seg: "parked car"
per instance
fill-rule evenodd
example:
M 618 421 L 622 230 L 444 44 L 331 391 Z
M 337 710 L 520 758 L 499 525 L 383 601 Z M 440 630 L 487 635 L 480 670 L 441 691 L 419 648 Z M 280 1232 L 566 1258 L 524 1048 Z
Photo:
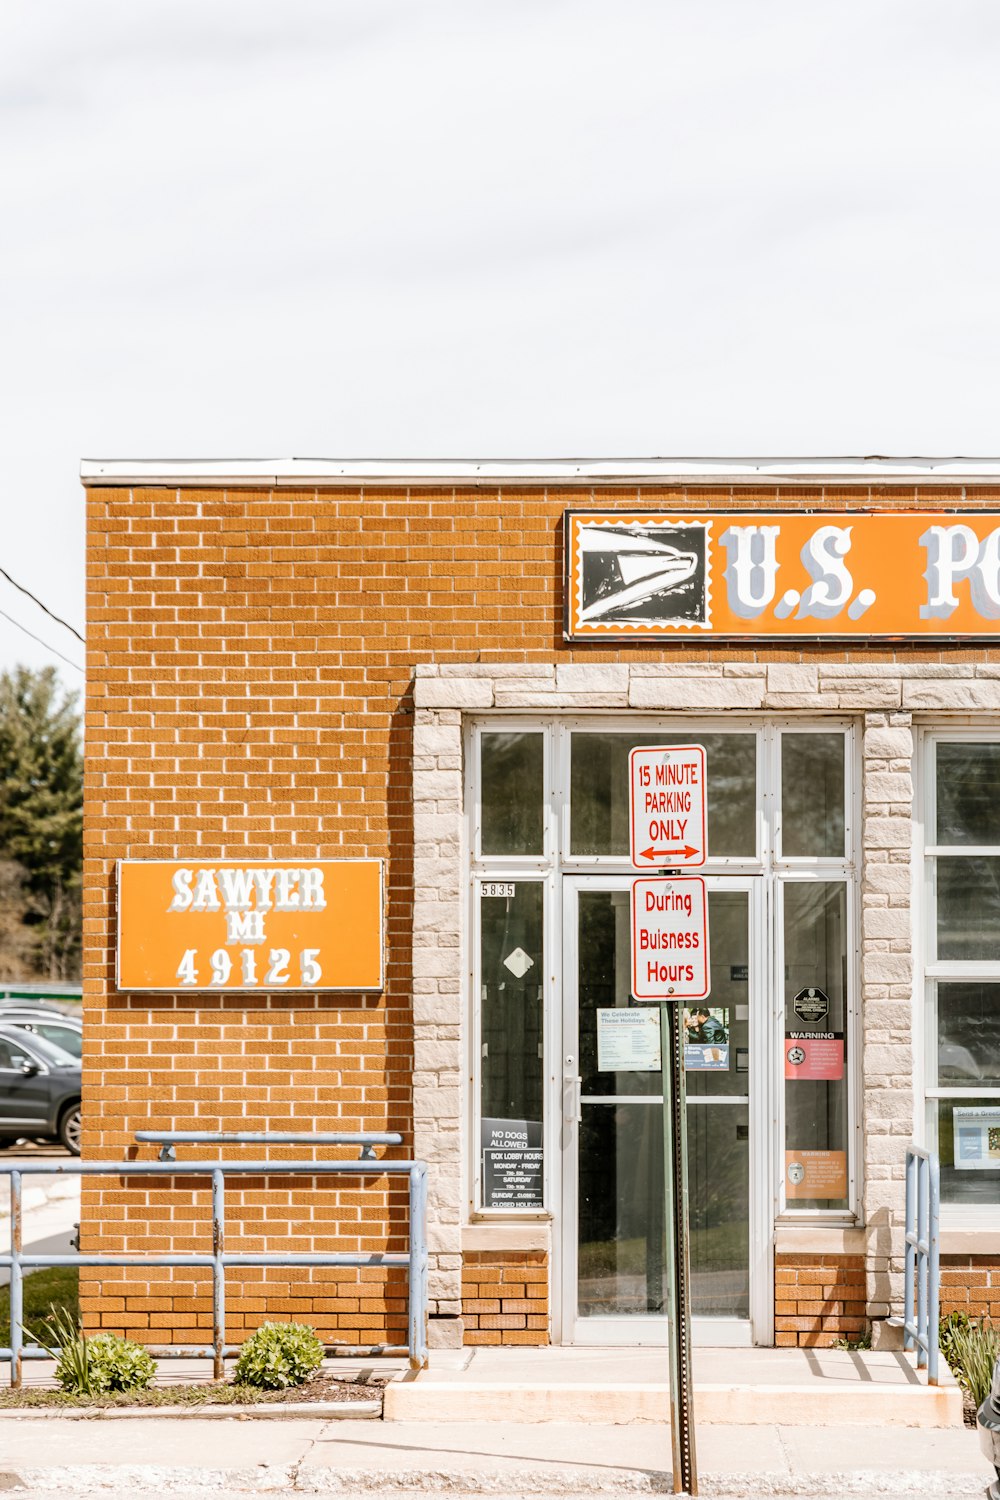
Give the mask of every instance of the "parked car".
M 54 1044 L 78 1060 L 82 1058 L 82 1023 L 78 1018 L 67 1015 L 54 1007 L 42 1007 L 37 1005 L 17 1006 L 0 1006 L 0 1025 L 17 1027 L 39 1036 L 44 1040 Z
M 81 1062 L 52 1042 L 14 1026 L 0 1023 L 0 1148 L 22 1138 L 59 1142 L 74 1155 L 80 1154 L 81 1108 Z
M 979 1408 L 977 1414 L 977 1426 L 981 1450 L 988 1461 L 994 1466 L 997 1476 L 997 1481 L 989 1486 L 987 1493 L 989 1500 L 1000 1500 L 1000 1359 L 994 1366 L 990 1393 Z

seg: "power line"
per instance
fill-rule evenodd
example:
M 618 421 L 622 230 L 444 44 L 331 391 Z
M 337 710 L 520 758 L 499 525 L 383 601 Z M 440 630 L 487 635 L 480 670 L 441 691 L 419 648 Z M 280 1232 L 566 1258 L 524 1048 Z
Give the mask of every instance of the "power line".
M 0 616 L 7 620 L 46 649 L 84 675 L 84 669 L 57 650 L 49 645 L 43 640 L 18 622 L 18 621 L 0 609 Z
M 0 566 L 0 574 L 17 589 L 28 597 L 48 615 L 71 632 L 81 643 L 85 644 L 85 639 L 75 628 L 52 611 L 28 589 L 19 583 L 5 570 Z M 10 619 L 9 615 L 4 617 Z

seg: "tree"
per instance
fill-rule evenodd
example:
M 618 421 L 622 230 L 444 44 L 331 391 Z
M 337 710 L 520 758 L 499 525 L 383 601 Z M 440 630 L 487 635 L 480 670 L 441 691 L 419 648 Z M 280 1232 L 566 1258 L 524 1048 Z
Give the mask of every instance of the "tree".
M 80 976 L 81 925 L 83 768 L 79 718 L 75 694 L 62 694 L 54 667 L 36 671 L 19 667 L 0 675 L 0 859 L 8 865 L 6 887 L 9 901 L 20 888 L 20 939 L 0 962 L 30 963 L 33 974 L 8 976 L 61 980 Z M 31 929 L 31 940 L 26 942 L 24 928 Z

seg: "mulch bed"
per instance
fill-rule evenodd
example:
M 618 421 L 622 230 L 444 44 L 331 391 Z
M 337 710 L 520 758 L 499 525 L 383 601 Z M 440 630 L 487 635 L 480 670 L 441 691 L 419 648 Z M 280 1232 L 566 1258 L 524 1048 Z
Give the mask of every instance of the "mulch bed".
M 54 1388 L 31 1387 L 20 1390 L 0 1389 L 0 1409 L 33 1407 L 68 1408 L 103 1408 L 220 1405 L 251 1405 L 297 1403 L 340 1403 L 381 1401 L 386 1379 L 381 1377 L 347 1379 L 321 1373 L 301 1385 L 273 1391 L 227 1382 L 207 1382 L 153 1386 L 145 1391 L 89 1397 L 70 1395 Z

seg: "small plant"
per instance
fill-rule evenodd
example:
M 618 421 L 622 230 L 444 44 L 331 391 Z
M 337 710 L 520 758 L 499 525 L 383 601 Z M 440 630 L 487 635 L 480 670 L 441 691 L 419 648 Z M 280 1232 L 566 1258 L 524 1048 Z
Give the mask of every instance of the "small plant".
M 296 1323 L 268 1323 L 260 1326 L 243 1345 L 234 1372 L 234 1382 L 272 1390 L 303 1384 L 320 1365 L 323 1358 L 323 1346 L 312 1327 Z
M 870 1326 L 864 1332 L 837 1340 L 835 1347 L 842 1350 L 855 1351 L 863 1351 L 872 1349 L 872 1332 Z
M 64 1310 L 52 1318 L 51 1325 L 56 1347 L 51 1348 L 39 1338 L 38 1342 L 56 1361 L 56 1379 L 63 1392 L 83 1396 L 97 1396 L 146 1390 L 155 1378 L 156 1365 L 146 1349 L 140 1344 L 110 1333 L 100 1333 L 91 1337 L 85 1335 L 78 1321 Z
M 949 1365 L 953 1366 L 953 1342 L 956 1332 L 969 1329 L 971 1322 L 969 1314 L 965 1311 L 953 1310 L 939 1320 L 938 1335 L 939 1351 Z
M 985 1400 L 990 1391 L 994 1366 L 1000 1354 L 1000 1330 L 983 1320 L 973 1320 L 960 1313 L 949 1326 L 944 1340 L 939 1337 L 939 1344 L 959 1384 L 968 1394 L 976 1408 Z

